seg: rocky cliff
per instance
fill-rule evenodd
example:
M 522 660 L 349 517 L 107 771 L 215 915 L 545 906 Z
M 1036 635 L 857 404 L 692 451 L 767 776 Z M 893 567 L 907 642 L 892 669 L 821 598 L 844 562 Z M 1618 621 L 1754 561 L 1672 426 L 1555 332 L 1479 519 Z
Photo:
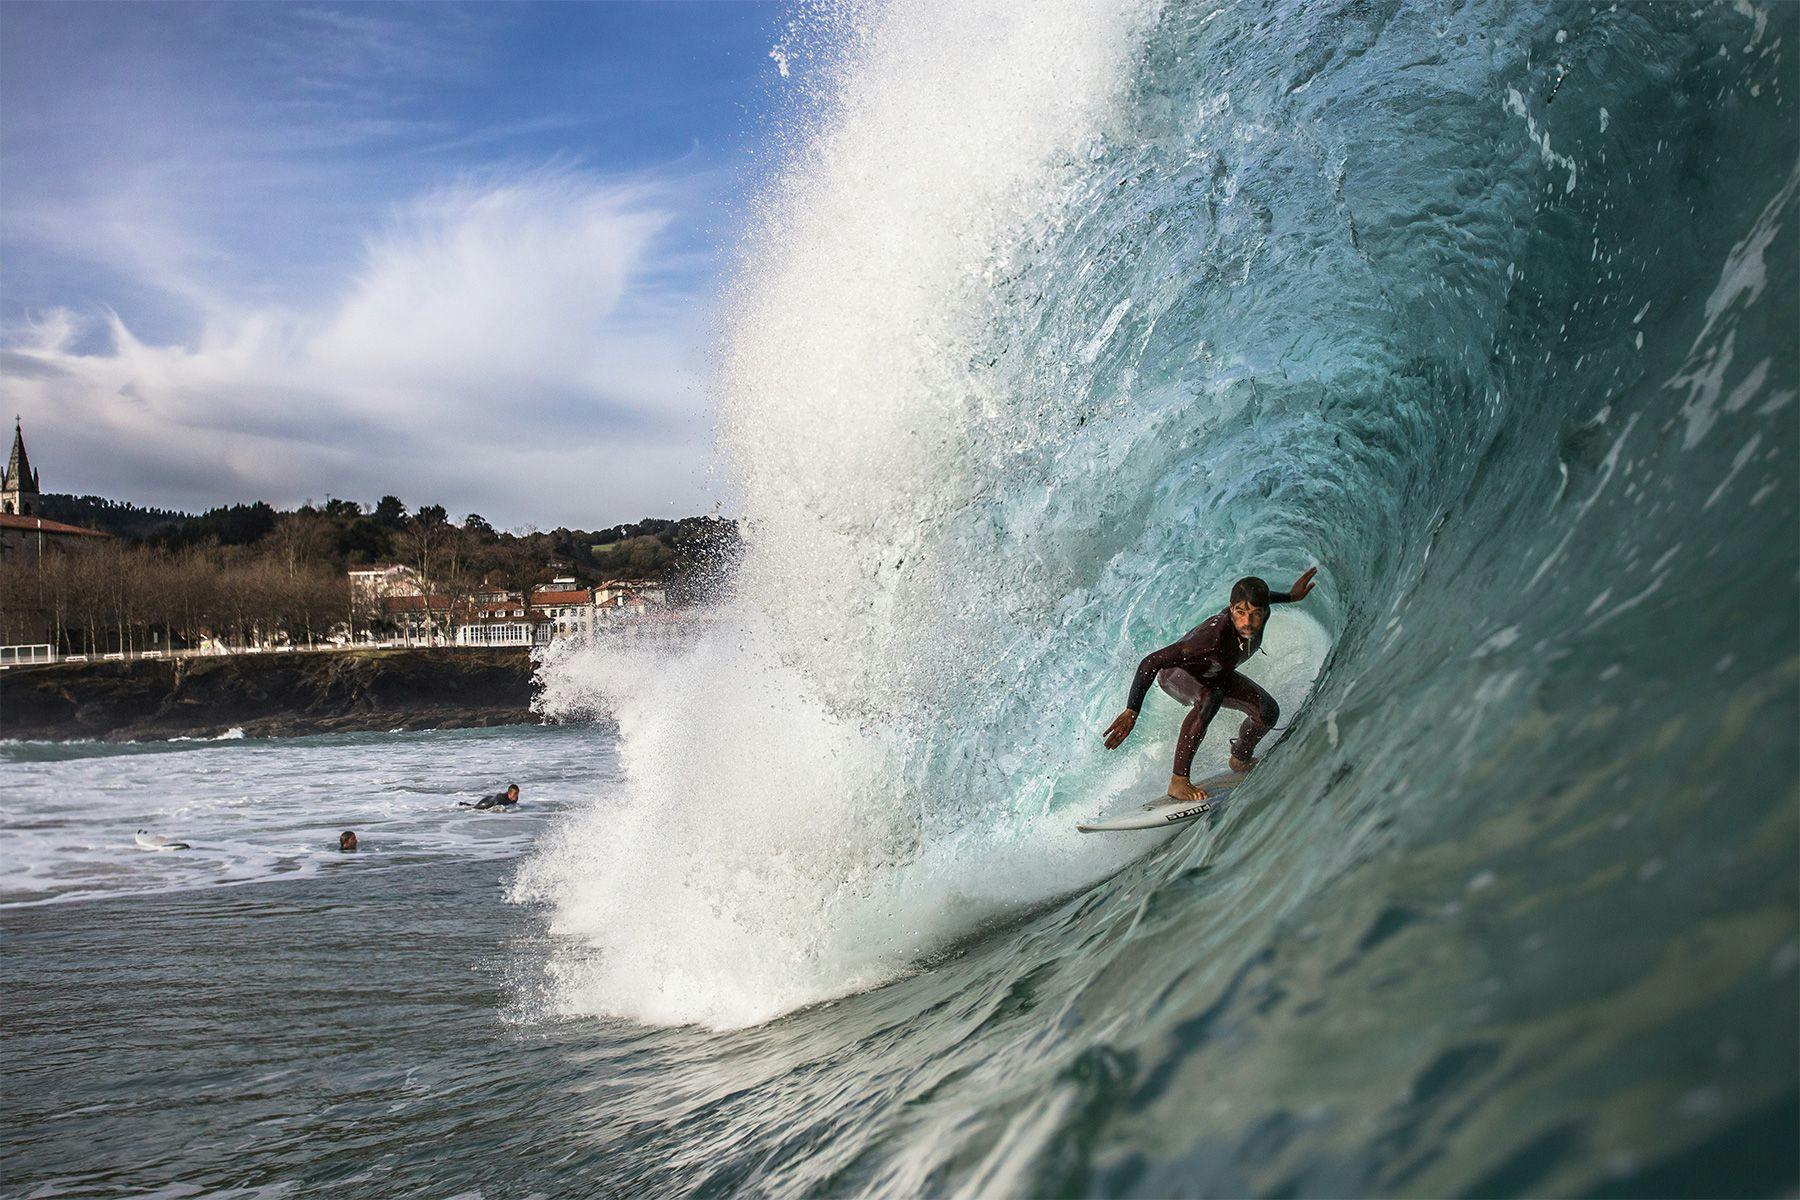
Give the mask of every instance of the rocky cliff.
M 469 727 L 532 722 L 533 667 L 526 649 L 401 649 L 25 666 L 0 672 L 0 738 L 40 740 L 100 739 L 114 741 L 216 736 L 238 727 L 251 737 L 343 731 Z

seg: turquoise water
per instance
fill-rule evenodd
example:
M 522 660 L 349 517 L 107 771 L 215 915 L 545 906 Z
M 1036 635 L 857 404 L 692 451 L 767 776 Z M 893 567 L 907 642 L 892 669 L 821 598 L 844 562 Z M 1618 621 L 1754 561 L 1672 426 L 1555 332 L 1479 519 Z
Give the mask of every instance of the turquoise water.
M 21 1192 L 350 1188 L 350 1194 L 1782 1195 L 1800 1186 L 1800 655 L 1795 54 L 1800 6 L 1480 4 L 887 6 L 801 27 L 785 50 L 809 89 L 755 218 L 727 331 L 722 435 L 751 545 L 715 625 L 688 647 L 560 649 L 542 668 L 552 714 L 605 713 L 602 727 L 212 745 L 117 756 L 10 748 L 7 769 L 76 802 L 128 778 L 156 802 L 95 810 L 88 843 L 206 793 L 221 838 L 275 804 L 282 838 L 248 834 L 230 872 L 44 901 L 57 850 L 7 879 L 8 1185 Z M 1322 586 L 1298 611 L 1278 609 L 1252 673 L 1285 710 L 1263 766 L 1212 819 L 1163 836 L 1082 837 L 1075 820 L 1138 802 L 1165 780 L 1178 711 L 1158 698 L 1123 751 L 1099 746 L 1138 657 L 1195 623 L 1249 570 L 1282 584 L 1317 562 Z M 384 861 L 318 858 L 345 788 L 303 783 L 338 762 L 385 780 Z M 434 806 L 503 774 L 550 795 L 492 845 L 445 833 Z

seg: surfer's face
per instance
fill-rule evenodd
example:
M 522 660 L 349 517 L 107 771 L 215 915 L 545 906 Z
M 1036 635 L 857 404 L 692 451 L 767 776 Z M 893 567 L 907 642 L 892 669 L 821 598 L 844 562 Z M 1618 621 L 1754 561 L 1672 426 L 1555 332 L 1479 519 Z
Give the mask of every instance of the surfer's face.
M 1267 609 L 1253 604 L 1248 601 L 1240 601 L 1231 605 L 1229 610 L 1233 624 L 1239 635 L 1245 639 L 1252 638 L 1259 633 L 1267 617 Z

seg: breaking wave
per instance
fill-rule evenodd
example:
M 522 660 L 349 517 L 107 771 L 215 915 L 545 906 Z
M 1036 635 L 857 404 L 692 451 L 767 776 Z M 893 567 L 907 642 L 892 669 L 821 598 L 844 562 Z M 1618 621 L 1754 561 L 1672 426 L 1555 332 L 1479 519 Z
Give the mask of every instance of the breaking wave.
M 1794 1106 L 1797 762 L 1796 194 L 1800 187 L 1792 66 L 1800 9 L 1778 5 L 918 4 L 852 10 L 817 29 L 816 90 L 746 245 L 727 345 L 722 427 L 749 546 L 713 624 L 673 653 L 612 644 L 556 651 L 542 671 L 551 714 L 603 711 L 618 722 L 627 786 L 569 822 L 520 877 L 518 895 L 547 905 L 553 1009 L 729 1031 L 849 995 L 868 1013 L 908 1011 L 883 1059 L 919 1083 L 961 1071 L 965 1115 L 845 1117 L 862 1157 L 826 1190 L 1166 1191 L 1573 1190 L 1671 1179 L 1684 1147 L 1723 1137 L 1724 1190 L 1794 1185 L 1787 1159 L 1726 1152 Z M 1221 606 L 1232 578 L 1254 571 L 1281 585 L 1316 562 L 1322 586 L 1304 605 L 1277 610 L 1253 674 L 1285 710 L 1261 770 L 1212 821 L 1167 836 L 1082 838 L 1073 822 L 1160 789 L 1180 713 L 1158 698 L 1124 751 L 1100 747 L 1137 659 Z M 1676 1053 L 1680 1030 L 1729 1028 L 1737 1052 Z M 978 1011 L 923 1009 L 926 994 L 988 998 Z M 758 1153 L 798 1136 L 769 1117 Z M 1161 1120 L 1184 1131 L 1147 1149 L 1142 1131 Z M 1195 772 L 1223 760 L 1222 718 Z M 815 1186 L 771 1169 L 770 1191 Z

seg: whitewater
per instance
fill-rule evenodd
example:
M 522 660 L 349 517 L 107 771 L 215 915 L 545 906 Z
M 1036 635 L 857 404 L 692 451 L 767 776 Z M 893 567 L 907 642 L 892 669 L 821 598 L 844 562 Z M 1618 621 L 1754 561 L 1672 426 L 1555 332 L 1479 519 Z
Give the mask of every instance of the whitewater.
M 327 1187 L 358 1195 L 1772 1195 L 1800 1188 L 1800 304 L 1800 131 L 1795 91 L 1800 6 L 1750 3 L 895 3 L 806 7 L 775 49 L 793 97 L 751 216 L 721 337 L 719 446 L 746 538 L 700 634 L 681 644 L 558 644 L 541 663 L 545 729 L 374 738 L 393 797 L 377 847 L 426 838 L 413 861 L 322 862 L 238 835 L 236 763 L 279 783 L 337 761 L 319 739 L 123 751 L 0 748 L 50 788 L 84 789 L 102 753 L 127 753 L 147 790 L 219 772 L 194 809 L 243 852 L 203 888 L 162 857 L 105 849 L 133 904 L 91 896 L 98 867 L 48 834 L 3 919 L 15 1082 L 2 1150 L 32 1194 Z M 1263 652 L 1243 668 L 1282 704 L 1259 769 L 1213 816 L 1170 832 L 1081 836 L 1074 823 L 1160 792 L 1182 711 L 1155 691 L 1124 749 L 1101 745 L 1140 658 L 1218 610 L 1241 574 L 1283 587 L 1316 564 L 1317 591 L 1272 613 Z M 483 842 L 466 825 L 433 832 L 425 798 L 539 761 L 554 775 L 549 811 Z M 1235 714 L 1220 714 L 1193 773 L 1221 770 Z M 339 820 L 283 818 L 308 855 Z M 202 1116 L 162 1110 L 159 1098 L 199 1090 Z M 171 815 L 121 793 L 117 813 Z M 145 951 L 175 936 L 197 960 Z

